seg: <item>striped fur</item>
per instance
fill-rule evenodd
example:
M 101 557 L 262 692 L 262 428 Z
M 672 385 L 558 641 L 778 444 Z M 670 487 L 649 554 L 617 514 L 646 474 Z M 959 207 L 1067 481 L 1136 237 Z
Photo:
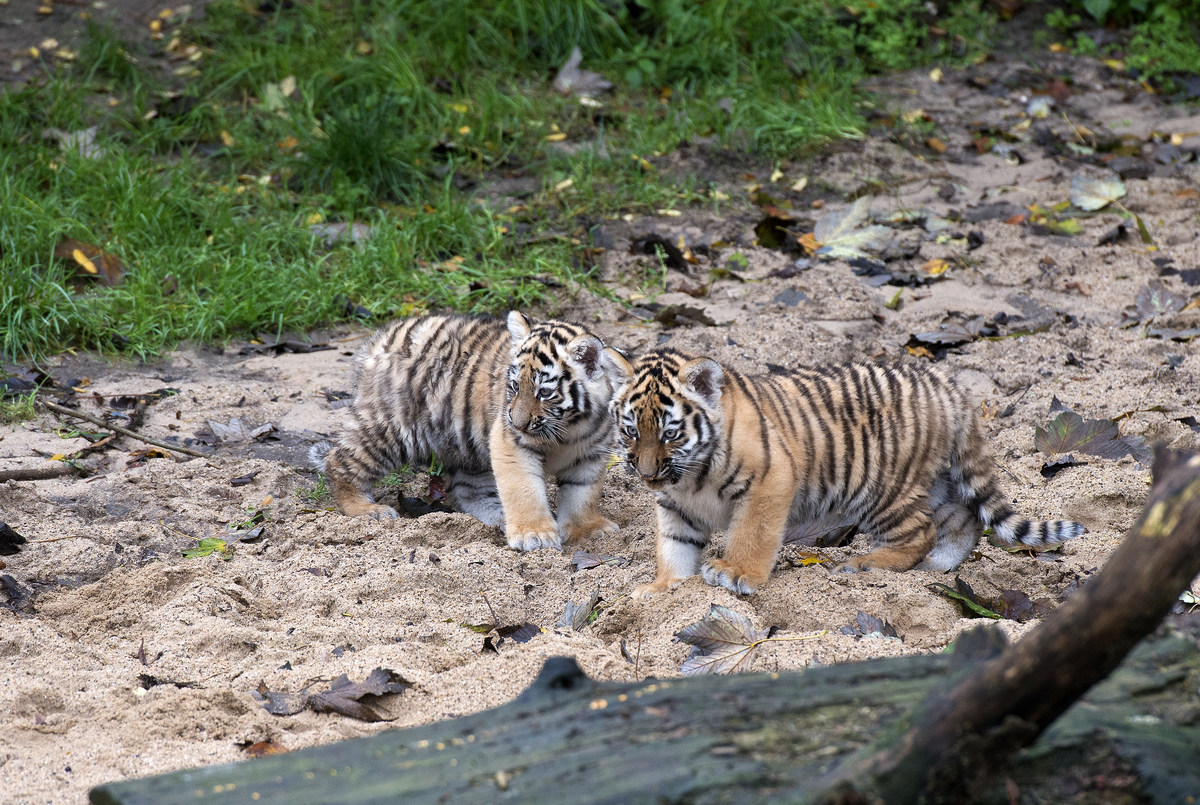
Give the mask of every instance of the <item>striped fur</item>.
M 1079 523 L 1061 521 L 1032 523 L 1012 512 L 997 490 L 982 428 L 962 390 L 938 371 L 909 365 L 853 364 L 750 377 L 712 361 L 663 348 L 620 366 L 628 379 L 612 401 L 613 416 L 629 463 L 657 494 L 657 578 L 634 594 L 654 594 L 697 572 L 701 553 L 714 530 L 727 531 L 725 555 L 699 568 L 707 582 L 746 595 L 767 580 L 787 527 L 839 511 L 878 539 L 878 548 L 843 565 L 847 571 L 877 568 L 901 571 L 915 567 L 945 571 L 957 567 L 977 545 L 983 526 L 991 526 L 999 541 L 1039 546 L 1072 538 L 1086 531 Z
M 484 317 L 433 315 L 395 322 L 379 330 L 358 354 L 356 390 L 346 430 L 324 460 L 332 493 L 345 514 L 395 518 L 394 508 L 375 502 L 370 493 L 373 484 L 397 465 L 426 463 L 436 454 L 448 479 L 448 492 L 459 509 L 505 531 L 509 545 L 515 549 L 560 548 L 563 541 L 616 530 L 616 525 L 599 514 L 598 505 L 607 458 L 611 451 L 611 420 L 607 411 L 617 375 L 611 349 L 581 327 L 559 321 L 532 323 L 515 311 L 504 322 Z M 550 513 L 545 478 L 555 476 L 559 494 L 557 520 Z

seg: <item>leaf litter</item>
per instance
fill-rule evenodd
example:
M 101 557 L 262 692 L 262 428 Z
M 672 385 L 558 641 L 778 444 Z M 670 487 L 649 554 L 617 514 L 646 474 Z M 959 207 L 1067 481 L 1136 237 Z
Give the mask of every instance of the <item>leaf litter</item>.
M 270 690 L 263 680 L 251 694 L 267 711 L 275 715 L 293 715 L 307 708 L 318 713 L 333 713 L 368 722 L 391 721 L 396 717 L 382 714 L 376 707 L 385 696 L 402 693 L 412 688 L 413 684 L 396 672 L 382 667 L 376 667 L 362 683 L 351 682 L 347 675 L 343 674 L 333 680 L 329 689 L 316 693 L 309 693 L 303 690 L 295 694 Z
M 691 645 L 692 649 L 680 669 L 683 676 L 729 673 L 739 670 L 748 670 L 756 649 L 765 642 L 813 640 L 825 635 L 827 631 L 808 636 L 774 638 L 775 627 L 761 631 L 755 628 L 749 618 L 718 604 L 711 604 L 709 612 L 703 619 L 680 630 L 675 636 L 677 641 Z
M 1055 396 L 1051 405 L 1051 412 L 1059 411 L 1058 415 L 1044 427 L 1035 427 L 1034 446 L 1041 452 L 1052 457 L 1057 463 L 1061 463 L 1060 457 L 1079 452 L 1104 458 L 1119 459 L 1127 455 L 1147 466 L 1152 459 L 1152 453 L 1142 437 L 1135 435 L 1121 435 L 1117 423 L 1108 419 L 1086 419 L 1062 405 Z

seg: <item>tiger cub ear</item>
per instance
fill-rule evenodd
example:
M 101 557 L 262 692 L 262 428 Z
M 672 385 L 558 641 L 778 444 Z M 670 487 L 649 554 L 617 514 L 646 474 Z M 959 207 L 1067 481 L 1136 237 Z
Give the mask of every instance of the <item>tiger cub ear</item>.
M 632 365 L 623 353 L 614 347 L 605 347 L 601 359 L 602 366 L 614 386 L 622 385 L 630 380 L 633 374 Z
M 519 312 L 514 310 L 509 313 L 507 319 L 507 327 L 514 341 L 514 345 L 518 345 L 528 337 L 532 328 L 527 318 Z
M 697 358 L 686 362 L 680 370 L 680 377 L 685 385 L 685 390 L 691 392 L 710 408 L 714 407 L 718 404 L 721 397 L 724 372 L 717 362 L 708 358 Z
M 572 361 L 583 368 L 589 380 L 595 380 L 603 370 L 603 365 L 605 346 L 599 338 L 589 335 L 584 335 L 576 338 L 567 345 L 567 351 Z

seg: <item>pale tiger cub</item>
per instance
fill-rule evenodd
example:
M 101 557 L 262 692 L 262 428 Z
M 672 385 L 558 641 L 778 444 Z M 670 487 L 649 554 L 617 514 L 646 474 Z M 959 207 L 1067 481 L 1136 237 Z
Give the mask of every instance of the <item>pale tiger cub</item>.
M 358 355 L 356 390 L 345 431 L 326 457 L 325 468 L 333 495 L 345 514 L 392 518 L 398 512 L 374 500 L 369 492 L 376 481 L 401 463 L 426 463 L 436 453 L 448 478 L 447 492 L 458 508 L 490 526 L 504 528 L 509 546 L 517 549 L 560 548 L 563 541 L 611 532 L 618 527 L 599 513 L 598 506 L 606 465 L 612 449 L 609 405 L 616 379 L 614 352 L 583 328 L 557 320 L 534 324 L 514 310 L 504 322 L 477 316 L 432 315 L 394 322 L 378 331 Z M 546 477 L 555 476 L 559 492 L 557 521 L 548 504 Z
M 727 531 L 725 554 L 699 568 L 706 582 L 748 595 L 767 580 L 789 523 L 796 525 L 838 510 L 879 541 L 874 551 L 851 559 L 841 570 L 877 568 L 902 571 L 915 567 L 945 571 L 957 567 L 977 545 L 983 526 L 990 526 L 1002 542 L 1035 545 L 1064 541 L 1086 531 L 1074 521 L 1031 522 L 1013 513 L 996 490 L 983 430 L 962 390 L 938 371 L 905 365 L 852 364 L 749 377 L 709 359 L 662 348 L 619 366 L 628 378 L 611 405 L 628 462 L 657 494 L 657 577 L 634 592 L 637 597 L 661 592 L 698 570 L 700 555 L 714 530 Z

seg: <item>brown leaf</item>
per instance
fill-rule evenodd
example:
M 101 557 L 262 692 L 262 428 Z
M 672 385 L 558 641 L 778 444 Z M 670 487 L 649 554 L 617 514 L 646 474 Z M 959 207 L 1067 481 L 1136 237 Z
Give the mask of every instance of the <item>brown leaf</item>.
M 71 261 L 82 275 L 89 276 L 109 287 L 115 287 L 122 284 L 127 269 L 115 255 L 102 251 L 98 246 L 67 237 L 55 247 L 53 255 L 57 258 Z
M 264 740 L 245 746 L 244 750 L 248 756 L 256 758 L 286 753 L 290 750 L 281 744 L 271 740 Z

